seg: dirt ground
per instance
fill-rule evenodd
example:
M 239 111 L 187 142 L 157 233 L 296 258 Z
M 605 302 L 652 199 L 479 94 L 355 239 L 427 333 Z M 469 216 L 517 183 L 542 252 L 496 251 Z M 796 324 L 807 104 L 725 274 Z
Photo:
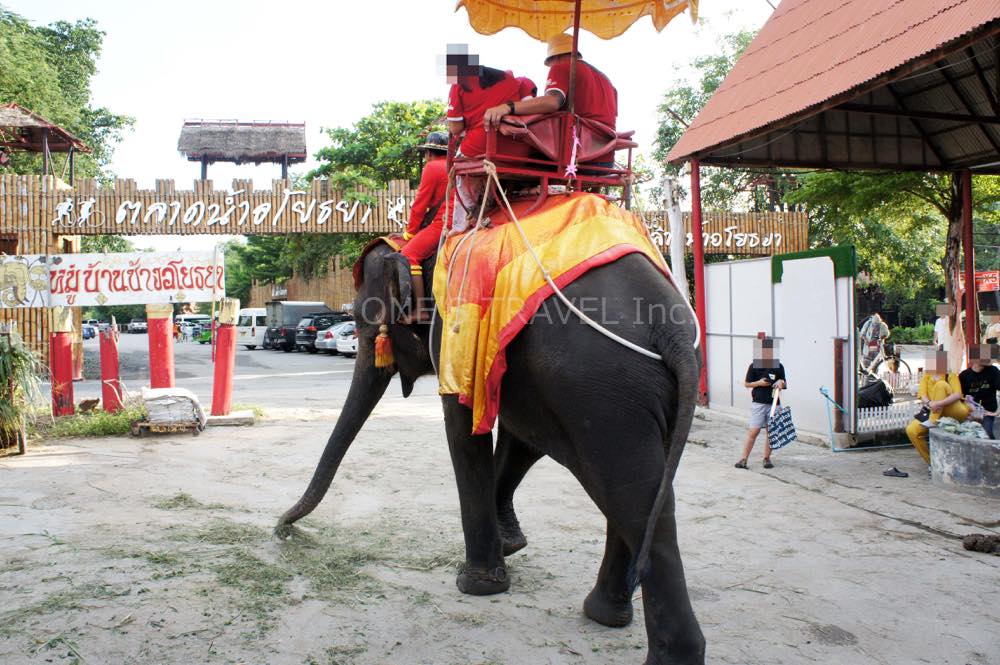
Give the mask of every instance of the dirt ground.
M 457 499 L 437 399 L 427 394 L 406 400 L 388 395 L 348 455 L 328 499 L 305 523 L 302 536 L 283 543 L 270 537 L 276 517 L 296 499 L 306 484 L 337 412 L 323 409 L 277 411 L 252 429 L 213 428 L 198 437 L 115 438 L 36 445 L 26 457 L 0 460 L 0 663 L 196 663 L 512 665 L 597 663 L 638 665 L 646 655 L 641 601 L 633 625 L 624 629 L 607 629 L 584 619 L 580 607 L 596 576 L 603 549 L 604 522 L 570 474 L 546 459 L 529 474 L 515 502 L 530 546 L 508 559 L 513 582 L 510 592 L 496 597 L 464 597 L 454 586 L 455 571 L 463 556 Z M 954 494 L 931 486 L 916 454 L 907 449 L 837 454 L 799 442 L 775 457 L 777 468 L 764 472 L 756 452 L 749 472 L 731 467 L 743 429 L 723 417 L 698 418 L 676 483 L 679 525 L 690 593 L 708 643 L 708 662 L 742 664 L 1000 664 L 1000 557 L 963 551 L 958 538 L 969 532 L 1000 533 L 1000 502 Z M 911 473 L 908 479 L 884 478 L 880 471 L 893 464 Z

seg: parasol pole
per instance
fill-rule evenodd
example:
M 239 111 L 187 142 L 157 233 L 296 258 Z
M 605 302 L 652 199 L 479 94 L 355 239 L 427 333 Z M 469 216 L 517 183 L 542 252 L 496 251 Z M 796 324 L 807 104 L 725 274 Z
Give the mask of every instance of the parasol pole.
M 581 16 L 581 8 L 582 0 L 575 0 L 573 26 L 572 45 L 572 49 L 570 65 L 570 72 L 567 108 L 570 114 L 574 113 L 575 85 L 577 61 L 578 44 Z

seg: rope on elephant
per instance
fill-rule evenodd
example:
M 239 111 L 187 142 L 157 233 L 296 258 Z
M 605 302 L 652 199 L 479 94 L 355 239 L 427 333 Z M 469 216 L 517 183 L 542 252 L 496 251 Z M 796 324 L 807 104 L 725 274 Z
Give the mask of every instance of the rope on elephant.
M 617 335 L 593 320 L 580 310 L 562 293 L 541 261 L 527 237 L 500 183 L 495 166 L 490 160 L 484 160 L 484 168 L 486 172 L 493 180 L 514 225 L 523 240 L 528 251 L 555 295 L 576 315 L 586 324 L 604 336 L 625 347 L 647 357 L 662 360 L 661 355 L 648 350 Z M 694 347 L 698 349 L 701 333 L 697 317 L 687 298 L 681 295 L 692 317 L 695 327 Z M 673 285 L 672 273 L 669 279 Z

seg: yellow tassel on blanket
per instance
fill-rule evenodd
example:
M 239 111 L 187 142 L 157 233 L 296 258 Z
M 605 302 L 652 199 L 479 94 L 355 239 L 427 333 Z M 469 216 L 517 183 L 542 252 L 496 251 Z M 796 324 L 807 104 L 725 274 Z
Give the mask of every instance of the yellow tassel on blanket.
M 376 368 L 385 368 L 389 367 L 394 363 L 394 359 L 391 340 L 388 335 L 388 325 L 382 324 L 379 328 L 379 333 L 375 340 L 375 357 L 374 364 Z

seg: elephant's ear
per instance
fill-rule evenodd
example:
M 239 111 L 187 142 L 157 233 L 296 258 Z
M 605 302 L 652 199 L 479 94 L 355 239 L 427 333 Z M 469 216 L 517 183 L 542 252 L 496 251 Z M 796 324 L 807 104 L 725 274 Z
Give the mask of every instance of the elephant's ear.
M 402 394 L 404 398 L 409 397 L 412 392 L 414 385 L 415 381 L 401 373 L 400 377 L 402 388 Z
M 383 256 L 383 277 L 389 289 L 390 299 L 397 301 L 388 303 L 390 312 L 398 313 L 407 306 L 411 296 L 412 290 L 411 276 L 408 259 L 400 253 L 393 253 Z

